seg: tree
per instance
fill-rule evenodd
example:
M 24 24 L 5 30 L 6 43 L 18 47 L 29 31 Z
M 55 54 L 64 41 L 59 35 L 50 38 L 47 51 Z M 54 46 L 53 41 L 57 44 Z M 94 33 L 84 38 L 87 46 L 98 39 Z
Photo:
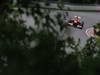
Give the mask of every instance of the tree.
M 59 32 L 61 31 L 59 28 L 58 32 L 54 27 L 58 27 L 57 26 L 61 28 L 62 21 L 59 22 L 59 23 L 54 21 L 54 20 L 55 19 L 51 18 L 49 10 L 43 10 L 39 4 L 34 4 L 34 6 L 31 6 L 31 1 L 27 2 L 29 1 L 18 0 L 17 4 L 13 5 L 12 3 L 8 2 L 6 3 L 7 8 L 0 10 L 0 12 L 4 12 L 1 14 L 0 13 L 1 18 L 0 23 L 0 67 L 0 74 L 3 75 L 8 75 L 6 74 L 13 75 L 26 75 L 30 74 L 31 75 L 36 74 L 34 75 L 43 74 L 48 74 L 46 75 L 56 74 L 60 75 L 63 74 L 63 75 L 71 73 L 71 75 L 73 75 L 72 71 L 78 73 L 78 68 L 76 72 L 74 69 L 79 67 L 78 66 L 74 64 L 77 64 L 77 60 L 76 59 L 74 63 L 73 60 L 75 58 L 74 55 L 67 55 L 66 51 L 65 50 L 65 41 L 59 39 Z M 34 25 L 38 26 L 37 27 L 37 29 L 35 29 L 31 27 L 27 27 L 25 24 L 25 21 L 22 19 L 22 15 L 25 14 L 28 16 L 32 16 L 34 20 Z M 58 21 L 62 17 L 56 14 L 57 20 Z M 42 20 L 46 20 L 45 22 Z M 68 64 L 65 63 L 68 62 Z M 73 66 L 70 65 L 73 64 Z M 70 69 L 70 70 L 67 69 L 71 68 Z M 67 65 L 69 64 L 70 66 Z M 45 11 L 45 15 L 44 13 Z M 65 66 L 66 64 L 66 68 Z M 33 43 L 35 44 L 32 44 Z
M 0 75 L 41 75 L 39 74 L 49 75 L 53 74 L 54 75 L 76 75 L 74 74 L 78 75 L 87 74 L 84 72 L 88 72 L 87 75 L 92 74 L 90 73 L 91 71 L 94 75 L 96 74 L 98 75 L 99 73 L 99 67 L 96 66 L 100 66 L 98 60 L 99 62 L 99 57 L 100 53 L 99 49 L 100 49 L 94 42 L 91 42 L 92 39 L 89 40 L 85 47 L 81 50 L 80 51 L 79 45 L 80 39 L 78 43 L 75 43 L 74 39 L 72 38 L 63 39 L 59 39 L 59 33 L 65 29 L 62 28 L 62 22 L 61 17 L 62 17 L 60 13 L 55 16 L 55 18 L 52 18 L 51 13 L 51 11 L 46 9 L 41 9 L 41 6 L 35 2 L 33 7 L 31 4 L 33 2 L 29 1 L 29 2 L 26 0 L 18 0 L 17 4 L 13 5 L 12 3 L 8 2 L 7 3 L 7 8 L 2 8 L 2 11 L 0 8 L 0 12 L 4 12 L 1 14 L 0 15 L 1 19 L 0 20 Z M 34 20 L 34 24 L 32 25 L 36 26 L 36 28 L 34 27 L 26 27 L 28 26 L 24 23 L 27 22 L 23 20 L 23 14 L 29 16 L 27 17 L 31 16 Z M 70 53 L 66 52 L 66 48 L 68 51 L 68 48 L 70 48 L 74 51 L 73 52 L 69 54 Z M 98 53 L 98 55 L 94 58 L 93 59 L 94 53 Z M 89 68 L 87 68 L 87 66 L 89 63 Z M 58 30 L 56 29 L 58 26 Z M 92 63 L 90 62 L 93 61 Z M 95 63 L 98 62 L 97 64 Z

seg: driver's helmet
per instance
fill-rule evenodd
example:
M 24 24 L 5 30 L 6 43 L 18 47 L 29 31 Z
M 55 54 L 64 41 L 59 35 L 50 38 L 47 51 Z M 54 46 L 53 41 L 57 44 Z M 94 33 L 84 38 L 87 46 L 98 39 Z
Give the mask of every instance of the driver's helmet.
M 77 19 L 81 19 L 81 17 L 79 16 L 73 16 Z

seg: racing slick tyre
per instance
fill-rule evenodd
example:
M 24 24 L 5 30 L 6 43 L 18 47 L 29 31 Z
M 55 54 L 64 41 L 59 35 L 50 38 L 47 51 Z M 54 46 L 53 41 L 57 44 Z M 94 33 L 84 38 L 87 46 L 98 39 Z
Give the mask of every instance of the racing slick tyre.
M 84 25 L 84 24 L 83 20 L 80 25 L 83 26 L 79 29 L 83 29 Z
M 84 26 L 84 22 L 82 21 L 81 25 Z

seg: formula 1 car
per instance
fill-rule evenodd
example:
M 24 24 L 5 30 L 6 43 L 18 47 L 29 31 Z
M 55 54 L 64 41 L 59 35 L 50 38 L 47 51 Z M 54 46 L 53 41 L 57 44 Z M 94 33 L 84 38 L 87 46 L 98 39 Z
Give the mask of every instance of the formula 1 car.
M 65 17 L 64 18 L 64 25 L 66 25 L 74 27 L 79 29 L 83 29 L 84 22 L 80 20 L 82 18 L 78 16 L 74 16 L 74 18 L 73 19 L 69 19 L 69 17 L 67 16 Z

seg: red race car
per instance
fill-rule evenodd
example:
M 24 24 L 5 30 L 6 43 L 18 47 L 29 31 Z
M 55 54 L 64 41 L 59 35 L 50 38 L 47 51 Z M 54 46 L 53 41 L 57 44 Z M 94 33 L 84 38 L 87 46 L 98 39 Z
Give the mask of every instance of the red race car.
M 83 28 L 84 22 L 80 20 L 82 18 L 78 16 L 73 16 L 76 18 L 72 19 L 71 19 L 67 16 L 65 17 L 64 18 L 64 25 L 66 25 L 71 26 L 76 28 L 81 29 Z

